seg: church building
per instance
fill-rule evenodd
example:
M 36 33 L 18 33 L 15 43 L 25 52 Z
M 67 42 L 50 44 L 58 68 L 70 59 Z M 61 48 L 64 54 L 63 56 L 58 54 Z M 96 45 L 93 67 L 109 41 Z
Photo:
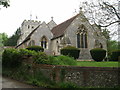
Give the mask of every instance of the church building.
M 90 50 L 94 48 L 102 48 L 106 50 L 107 50 L 106 41 L 105 37 L 102 35 L 101 31 L 97 26 L 96 24 L 91 25 L 87 18 L 84 15 L 82 11 L 81 10 L 78 14 L 63 22 L 58 25 L 54 22 L 53 17 L 49 23 L 42 22 L 42 23 L 39 21 L 28 20 L 24 20 L 21 26 L 21 35 L 17 43 L 16 49 L 17 48 L 26 48 L 26 47 L 34 45 L 41 46 L 43 47 L 46 54 L 51 55 L 60 55 L 60 49 L 67 46 L 68 45 L 70 45 L 80 49 L 80 52 L 79 59 L 91 59 Z

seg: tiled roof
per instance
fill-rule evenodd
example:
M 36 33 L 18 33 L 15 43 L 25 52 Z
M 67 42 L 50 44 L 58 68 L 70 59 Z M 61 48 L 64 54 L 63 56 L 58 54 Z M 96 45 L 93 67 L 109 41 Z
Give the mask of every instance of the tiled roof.
M 60 24 L 54 27 L 51 31 L 52 32 L 54 37 L 52 38 L 54 39 L 59 37 L 63 35 L 65 30 L 67 29 L 67 28 L 78 15 L 77 13 L 77 15 L 71 18 Z
M 77 14 L 77 15 L 73 17 L 58 25 L 54 27 L 51 31 L 53 34 L 53 39 L 57 38 L 63 35 L 65 30 L 67 29 L 67 28 L 72 22 L 79 14 Z M 15 47 L 16 48 L 20 46 L 24 43 L 28 41 L 29 40 L 30 40 L 31 35 L 38 29 L 40 25 L 34 29 L 25 39 L 24 41 Z

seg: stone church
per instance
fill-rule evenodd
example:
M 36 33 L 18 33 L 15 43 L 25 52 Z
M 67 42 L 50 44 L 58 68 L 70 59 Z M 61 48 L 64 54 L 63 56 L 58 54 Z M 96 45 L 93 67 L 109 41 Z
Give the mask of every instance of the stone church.
M 96 24 L 91 25 L 88 20 L 84 15 L 82 11 L 81 10 L 78 14 L 65 21 L 58 25 L 54 22 L 53 17 L 49 23 L 42 22 L 42 23 L 39 21 L 28 20 L 24 20 L 21 26 L 21 35 L 17 43 L 16 49 L 17 48 L 25 48 L 29 46 L 36 45 L 41 46 L 43 47 L 46 54 L 53 55 L 60 55 L 60 49 L 68 45 L 75 46 L 76 48 L 80 48 L 80 52 L 79 59 L 91 59 L 90 50 L 97 47 L 102 48 L 106 50 L 107 48 L 106 44 L 106 40 L 104 36 L 102 35 L 101 31 L 97 26 Z

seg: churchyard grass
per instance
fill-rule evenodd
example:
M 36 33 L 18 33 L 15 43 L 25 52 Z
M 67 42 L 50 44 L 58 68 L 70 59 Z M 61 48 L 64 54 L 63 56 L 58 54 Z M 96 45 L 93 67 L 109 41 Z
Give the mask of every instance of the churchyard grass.
M 118 67 L 119 66 L 120 68 L 120 64 L 118 62 L 106 61 L 101 62 L 91 61 L 77 61 L 77 66 L 86 67 Z

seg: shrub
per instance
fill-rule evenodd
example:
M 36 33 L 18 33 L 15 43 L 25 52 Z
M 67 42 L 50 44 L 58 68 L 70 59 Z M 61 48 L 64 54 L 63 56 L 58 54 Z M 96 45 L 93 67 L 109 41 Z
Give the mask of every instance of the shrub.
M 39 51 L 43 52 L 44 50 L 44 48 L 40 46 L 30 46 L 25 49 L 32 50 L 33 50 L 37 52 Z
M 76 65 L 77 63 L 73 58 L 66 56 L 59 56 L 57 57 L 49 56 L 49 63 L 47 64 L 56 65 Z
M 48 64 L 49 60 L 48 62 L 48 56 L 43 52 L 39 52 L 35 55 L 34 56 L 34 63 L 41 64 Z
M 3 67 L 10 67 L 14 68 L 20 66 L 22 62 L 21 56 L 19 52 L 15 49 L 7 48 L 9 49 L 5 49 L 2 55 L 2 61 Z
M 21 57 L 28 56 L 28 57 L 30 56 L 34 56 L 38 53 L 37 52 L 25 49 L 19 49 L 19 50 Z
M 66 56 L 74 57 L 74 59 L 76 59 L 80 56 L 79 55 L 80 50 L 77 48 L 72 46 L 68 46 L 61 49 L 61 54 L 65 55 Z
M 110 61 L 119 61 L 120 53 L 120 49 L 118 50 L 116 50 L 112 51 L 110 58 Z
M 90 51 L 92 58 L 96 61 L 101 61 L 105 58 L 106 54 L 106 50 L 105 50 L 101 48 L 93 48 L 95 49 L 91 49 Z

